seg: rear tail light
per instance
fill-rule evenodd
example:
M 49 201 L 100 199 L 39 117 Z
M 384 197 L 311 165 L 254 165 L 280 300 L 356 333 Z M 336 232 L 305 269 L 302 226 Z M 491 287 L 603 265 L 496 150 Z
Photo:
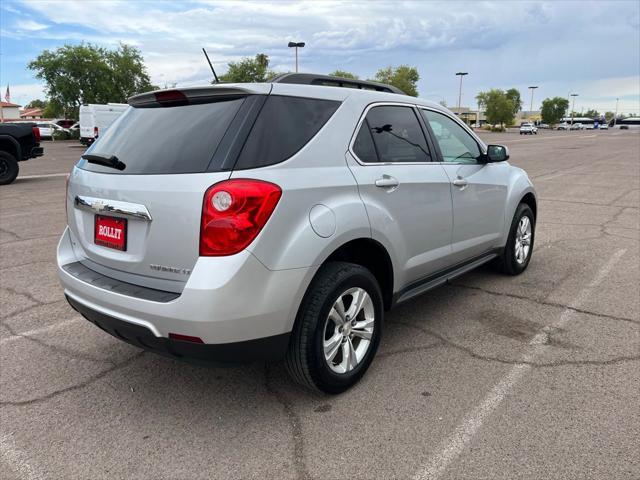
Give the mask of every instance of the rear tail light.
M 94 129 L 94 138 L 98 138 L 99 130 L 97 126 L 95 126 Z
M 257 180 L 245 179 L 234 179 L 221 182 L 211 186 L 205 193 L 201 221 L 200 246 L 200 256 L 222 256 L 235 254 L 246 248 L 257 236 L 272 214 L 282 194 L 280 187 L 272 183 Z
M 36 142 L 40 142 L 41 138 L 40 130 L 37 126 L 33 126 L 32 129 L 34 137 Z

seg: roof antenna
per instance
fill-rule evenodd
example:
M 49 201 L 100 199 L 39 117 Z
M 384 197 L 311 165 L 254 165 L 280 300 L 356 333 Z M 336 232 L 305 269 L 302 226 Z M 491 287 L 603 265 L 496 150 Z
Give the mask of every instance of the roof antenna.
M 202 49 L 205 56 L 207 60 L 215 79 L 215 83 L 220 83 L 220 82 L 216 73 L 214 69 L 207 53 L 204 47 Z

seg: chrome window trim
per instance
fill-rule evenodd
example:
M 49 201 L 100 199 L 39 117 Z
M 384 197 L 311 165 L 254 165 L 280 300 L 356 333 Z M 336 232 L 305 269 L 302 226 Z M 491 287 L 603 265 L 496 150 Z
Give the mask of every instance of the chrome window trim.
M 393 106 L 408 107 L 413 109 L 415 114 L 415 109 L 419 106 L 413 103 L 395 102 L 375 102 L 368 105 L 363 112 L 352 135 L 351 140 L 349 144 L 348 151 L 355 160 L 362 166 L 383 166 L 406 165 L 439 165 L 444 162 L 364 162 L 358 157 L 353 148 L 356 138 L 361 126 L 365 119 L 367 114 L 372 108 L 380 106 Z M 434 152 L 429 152 L 433 158 Z
M 100 214 L 115 216 L 122 216 L 140 219 L 147 221 L 152 221 L 152 218 L 148 210 L 144 205 L 120 201 L 103 199 L 86 196 L 76 195 L 74 201 L 74 207 L 78 209 Z

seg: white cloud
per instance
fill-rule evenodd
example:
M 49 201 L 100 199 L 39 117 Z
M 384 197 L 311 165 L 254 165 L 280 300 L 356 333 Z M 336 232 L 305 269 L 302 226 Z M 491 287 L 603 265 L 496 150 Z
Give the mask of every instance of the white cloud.
M 11 102 L 17 104 L 24 106 L 32 100 L 37 99 L 45 100 L 44 86 L 37 83 L 30 84 L 9 84 L 9 86 L 11 97 Z M 6 85 L 0 85 L 0 91 L 3 101 L 6 90 Z
M 21 30 L 25 30 L 31 32 L 39 31 L 48 28 L 48 25 L 43 24 L 32 20 L 25 20 L 20 22 L 16 25 L 16 29 Z

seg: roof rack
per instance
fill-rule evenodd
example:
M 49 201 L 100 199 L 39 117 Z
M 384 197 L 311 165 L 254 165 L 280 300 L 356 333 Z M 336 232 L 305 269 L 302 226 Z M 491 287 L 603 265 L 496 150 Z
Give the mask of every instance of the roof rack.
M 323 75 L 304 73 L 286 73 L 277 76 L 271 80 L 271 83 L 283 83 L 290 84 L 313 85 L 328 86 L 378 91 L 406 95 L 402 90 L 394 86 L 386 84 L 368 81 Z

